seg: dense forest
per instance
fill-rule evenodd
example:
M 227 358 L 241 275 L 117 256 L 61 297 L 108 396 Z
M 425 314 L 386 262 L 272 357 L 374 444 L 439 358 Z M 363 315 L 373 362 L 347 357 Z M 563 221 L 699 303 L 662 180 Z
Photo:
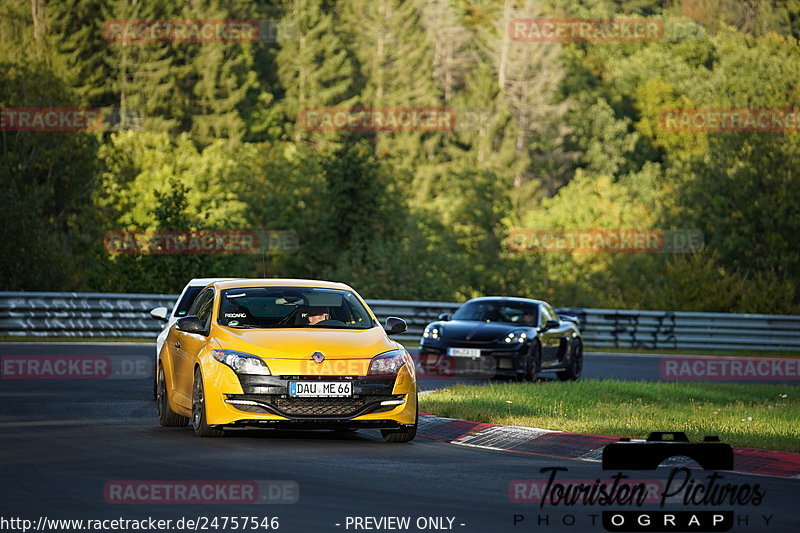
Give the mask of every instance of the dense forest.
M 771 131 L 692 131 L 663 127 L 664 110 L 729 109 L 800 109 L 800 0 L 186 0 L 0 0 L 0 108 L 88 108 L 102 110 L 103 127 L 81 131 L 18 131 L 6 124 L 0 131 L 0 277 L 3 289 L 176 293 L 190 276 L 304 277 L 345 281 L 369 298 L 457 301 L 478 295 L 503 294 L 544 298 L 555 305 L 744 312 L 797 313 L 800 300 L 800 127 Z M 508 245 L 514 230 L 621 229 L 701 231 L 704 245 L 690 253 L 524 253 Z M 257 230 L 292 232 L 297 249 L 250 254 L 109 254 L 103 243 L 108 231 Z M 511 20 L 545 18 L 644 18 L 662 27 L 658 40 L 531 42 L 510 37 Z M 109 22 L 134 20 L 258 20 L 258 38 L 168 41 L 109 38 Z M 449 129 L 308 128 L 306 111 L 323 108 L 368 109 L 450 109 L 456 121 Z

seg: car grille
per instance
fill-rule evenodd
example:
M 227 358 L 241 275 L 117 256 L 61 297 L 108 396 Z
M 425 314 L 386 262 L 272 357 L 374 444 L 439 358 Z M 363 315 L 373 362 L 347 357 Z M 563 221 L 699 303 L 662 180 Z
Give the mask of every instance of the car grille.
M 380 406 L 381 401 L 393 399 L 402 399 L 404 395 L 384 396 L 364 396 L 357 398 L 291 398 L 268 395 L 229 395 L 229 399 L 234 399 L 256 401 L 263 405 L 252 405 L 234 404 L 237 409 L 251 412 L 268 413 L 274 410 L 283 415 L 290 417 L 350 418 L 366 412 L 382 412 L 394 409 L 397 405 L 385 406 Z
M 346 416 L 355 414 L 369 403 L 376 400 L 366 397 L 364 398 L 342 398 L 320 399 L 292 398 L 276 398 L 271 403 L 279 410 L 291 416 Z

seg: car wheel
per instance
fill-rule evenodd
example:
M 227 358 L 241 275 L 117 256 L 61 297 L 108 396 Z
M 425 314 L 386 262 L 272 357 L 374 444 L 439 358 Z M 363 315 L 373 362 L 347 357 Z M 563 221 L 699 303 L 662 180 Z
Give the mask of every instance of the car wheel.
M 156 384 L 156 397 L 158 417 L 160 425 L 166 427 L 184 427 L 189 423 L 189 418 L 176 413 L 170 407 L 167 394 L 165 378 L 163 368 L 159 365 Z
M 399 443 L 408 442 L 414 439 L 417 432 L 419 413 L 418 405 L 417 403 L 415 419 L 413 425 L 409 426 L 405 426 L 398 429 L 381 429 L 381 434 L 386 442 Z M 419 397 L 415 394 L 415 399 Z
M 573 381 L 578 379 L 581 375 L 583 359 L 582 347 L 582 343 L 580 339 L 576 339 L 564 371 L 557 372 L 558 379 L 562 381 Z
M 541 344 L 536 343 L 527 357 L 524 378 L 527 381 L 531 382 L 535 381 L 540 370 L 541 366 Z
M 518 373 L 515 377 L 517 382 L 529 381 L 530 382 L 535 381 L 537 375 L 540 369 L 541 359 L 541 347 L 537 342 L 528 352 L 525 356 L 523 371 Z
M 208 425 L 206 421 L 206 410 L 203 380 L 199 368 L 195 370 L 192 394 L 192 426 L 196 435 L 202 437 L 219 437 L 223 435 L 223 430 Z

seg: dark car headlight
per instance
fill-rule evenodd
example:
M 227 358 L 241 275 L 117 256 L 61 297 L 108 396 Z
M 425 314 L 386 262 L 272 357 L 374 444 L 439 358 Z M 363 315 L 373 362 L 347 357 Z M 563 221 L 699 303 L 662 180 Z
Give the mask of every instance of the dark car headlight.
M 213 357 L 218 361 L 234 370 L 237 374 L 258 375 L 271 375 L 269 368 L 262 359 L 254 355 L 232 350 L 220 349 L 216 349 L 212 351 Z
M 438 340 L 441 336 L 441 327 L 437 326 L 428 325 L 425 329 L 422 336 L 425 339 Z
M 522 329 L 518 329 L 510 332 L 504 337 L 498 340 L 502 343 L 514 345 L 515 344 L 522 344 L 528 340 L 528 332 Z

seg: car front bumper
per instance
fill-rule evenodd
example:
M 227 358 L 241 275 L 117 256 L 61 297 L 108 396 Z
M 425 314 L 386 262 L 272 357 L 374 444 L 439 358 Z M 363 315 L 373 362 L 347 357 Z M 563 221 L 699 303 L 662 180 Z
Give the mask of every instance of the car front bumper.
M 218 426 L 241 425 L 265 427 L 338 427 L 345 428 L 366 427 L 393 428 L 413 424 L 417 415 L 416 381 L 404 366 L 395 377 L 349 376 L 240 376 L 237 385 L 229 384 L 221 389 L 211 389 L 207 380 L 206 403 L 208 424 Z M 290 381 L 305 381 L 309 380 L 332 381 L 346 380 L 352 383 L 352 396 L 340 398 L 298 398 L 289 396 L 288 389 Z
M 515 349 L 511 347 L 492 345 L 487 346 L 431 345 L 421 344 L 417 358 L 425 377 L 453 377 L 469 379 L 490 379 L 494 377 L 515 377 L 524 372 L 525 364 L 525 357 L 529 347 L 522 345 Z M 480 356 L 475 357 L 451 356 L 446 354 L 449 347 L 477 348 L 481 350 Z

